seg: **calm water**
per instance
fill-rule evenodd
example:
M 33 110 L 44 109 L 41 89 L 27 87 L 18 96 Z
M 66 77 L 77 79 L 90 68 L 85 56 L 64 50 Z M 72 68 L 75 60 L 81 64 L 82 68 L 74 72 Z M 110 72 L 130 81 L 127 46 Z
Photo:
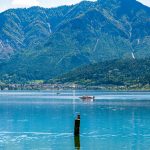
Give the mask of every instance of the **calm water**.
M 82 150 L 146 150 L 150 149 L 150 93 L 146 92 L 123 92 L 118 93 L 114 92 L 74 91 L 61 91 L 59 96 L 56 95 L 57 91 L 33 92 L 23 91 L 25 92 L 0 92 L 0 150 L 75 150 L 73 149 Z M 74 118 L 79 112 L 81 115 L 81 132 L 80 139 L 78 138 L 74 140 L 73 132 Z M 87 103 L 80 101 L 78 97 L 85 94 L 90 95 L 95 95 L 97 101 Z

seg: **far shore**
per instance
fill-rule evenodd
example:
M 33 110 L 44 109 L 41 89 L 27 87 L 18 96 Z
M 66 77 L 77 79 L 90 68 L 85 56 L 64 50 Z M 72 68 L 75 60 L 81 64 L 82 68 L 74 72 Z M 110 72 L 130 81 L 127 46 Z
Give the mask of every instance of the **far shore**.
M 122 91 L 123 93 L 123 91 L 127 92 L 125 91 L 141 92 L 150 92 L 150 86 L 149 84 L 143 85 L 127 85 L 123 86 L 111 85 L 105 85 L 93 86 L 79 85 L 70 83 L 66 83 L 64 84 L 6 84 L 0 85 L 0 90 L 2 91 L 19 90 L 92 90 L 109 91 L 117 91 L 115 92 Z

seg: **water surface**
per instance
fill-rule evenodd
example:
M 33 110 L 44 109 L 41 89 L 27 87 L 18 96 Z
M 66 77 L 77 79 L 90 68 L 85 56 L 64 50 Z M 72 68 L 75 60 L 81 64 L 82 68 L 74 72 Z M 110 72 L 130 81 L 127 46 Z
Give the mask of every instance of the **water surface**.
M 76 149 L 91 150 L 117 150 L 121 149 L 130 150 L 148 150 L 150 146 L 150 92 L 112 92 L 90 91 L 71 91 L 67 90 L 65 91 L 55 91 L 36 91 L 32 92 L 28 91 L 17 91 L 19 92 L 12 91 L 0 92 L 0 150 L 65 150 L 72 150 Z M 81 114 L 81 132 L 80 139 L 76 139 L 77 143 L 74 143 L 73 128 L 75 116 L 79 113 Z M 95 102 L 82 102 L 78 97 L 82 95 L 93 95 L 97 98 Z

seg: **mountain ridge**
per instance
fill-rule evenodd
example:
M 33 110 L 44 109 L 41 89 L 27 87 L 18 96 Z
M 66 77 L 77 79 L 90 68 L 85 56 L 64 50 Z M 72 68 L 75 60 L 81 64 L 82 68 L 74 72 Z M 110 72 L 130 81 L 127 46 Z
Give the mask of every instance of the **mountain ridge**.
M 19 77 L 28 80 L 52 78 L 66 72 L 85 64 L 95 63 L 102 60 L 105 61 L 115 59 L 126 59 L 130 58 L 134 59 L 138 59 L 150 57 L 150 13 L 150 8 L 145 6 L 134 0 L 130 1 L 120 0 L 100 0 L 96 2 L 82 2 L 78 4 L 70 6 L 66 6 L 50 9 L 38 7 L 34 7 L 27 9 L 12 9 L 2 13 L 0 13 L 0 20 L 2 20 L 0 24 L 0 79 L 7 75 L 9 76 Z

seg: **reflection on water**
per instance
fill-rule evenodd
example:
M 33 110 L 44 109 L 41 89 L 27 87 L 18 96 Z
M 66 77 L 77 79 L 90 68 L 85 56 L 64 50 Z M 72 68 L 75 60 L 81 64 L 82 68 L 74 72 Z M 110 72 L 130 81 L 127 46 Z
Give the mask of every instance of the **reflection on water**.
M 60 95 L 57 98 L 56 91 L 52 91 L 48 92 L 7 92 L 0 92 L 0 150 L 52 150 L 75 150 L 73 149 L 97 150 L 101 149 L 106 150 L 122 149 L 129 150 L 147 150 L 150 146 L 150 130 L 149 126 L 150 122 L 150 93 L 140 93 L 136 92 L 128 93 L 129 92 L 121 93 L 109 92 L 81 91 L 77 91 L 75 100 L 72 91 L 62 91 Z M 81 132 L 80 137 L 74 137 L 73 133 L 74 125 L 74 120 L 79 111 L 80 112 L 81 118 Z M 78 99 L 78 96 L 88 94 L 97 96 L 97 101 L 92 103 L 84 103 Z
M 80 150 L 80 136 L 74 136 L 74 142 L 75 148 L 76 150 Z

